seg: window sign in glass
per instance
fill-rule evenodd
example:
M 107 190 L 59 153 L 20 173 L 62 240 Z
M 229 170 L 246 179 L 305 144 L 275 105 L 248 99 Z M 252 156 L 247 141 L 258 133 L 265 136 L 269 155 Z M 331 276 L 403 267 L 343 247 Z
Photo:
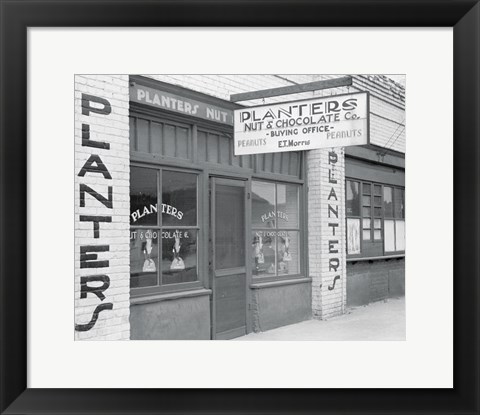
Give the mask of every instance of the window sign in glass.
M 347 218 L 347 253 L 351 255 L 360 254 L 361 250 L 360 233 L 360 219 L 354 218 Z

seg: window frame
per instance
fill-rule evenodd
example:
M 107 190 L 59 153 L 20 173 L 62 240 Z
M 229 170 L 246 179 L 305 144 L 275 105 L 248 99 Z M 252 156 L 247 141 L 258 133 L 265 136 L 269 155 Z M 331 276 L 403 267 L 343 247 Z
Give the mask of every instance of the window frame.
M 199 171 L 160 165 L 155 165 L 133 161 L 131 161 L 129 166 L 134 167 L 147 168 L 157 172 L 157 206 L 161 204 L 163 177 L 163 171 L 173 171 L 192 174 L 196 176 L 196 226 L 170 226 L 172 225 L 163 226 L 161 208 L 157 212 L 157 225 L 144 225 L 134 226 L 130 225 L 129 232 L 135 229 L 151 229 L 160 232 L 158 245 L 159 253 L 159 259 L 157 267 L 157 285 L 145 287 L 130 287 L 131 298 L 143 297 L 148 295 L 191 290 L 191 289 L 203 287 L 201 272 L 202 253 L 200 248 L 203 228 L 199 222 L 201 205 L 199 198 L 199 188 L 201 184 L 201 175 Z M 171 230 L 173 229 L 194 229 L 197 233 L 196 265 L 197 269 L 197 279 L 193 281 L 169 284 L 162 284 L 162 267 L 161 267 L 163 252 L 163 245 L 161 235 L 162 230 Z
M 398 189 L 402 191 L 404 196 L 405 194 L 405 187 L 392 184 L 360 179 L 353 177 L 345 177 L 345 196 L 348 182 L 354 182 L 359 183 L 359 215 L 349 215 L 345 205 L 345 225 L 347 230 L 347 223 L 348 219 L 360 219 L 360 254 L 349 254 L 347 245 L 347 260 L 354 259 L 358 259 L 376 257 L 384 257 L 404 255 L 406 250 L 385 251 L 385 220 L 401 221 L 405 222 L 405 195 L 403 198 L 403 217 L 395 217 L 395 191 Z M 392 217 L 386 217 L 384 203 L 385 187 L 392 188 Z M 364 204 L 363 200 L 364 194 L 364 184 L 370 185 L 370 217 L 364 217 L 363 210 Z M 363 222 L 365 218 L 370 219 L 370 237 L 367 241 L 363 239 Z M 375 243 L 381 243 L 381 251 L 380 255 L 371 254 L 370 252 L 365 252 L 365 246 L 370 244 L 372 249 L 375 249 Z M 375 228 L 375 219 L 381 219 L 381 239 L 374 240 L 374 232 L 379 228 Z M 375 206 L 375 186 L 380 186 L 381 190 L 381 206 Z M 375 216 L 374 207 L 380 207 L 381 211 L 381 216 Z M 346 236 L 346 243 L 348 243 L 348 236 Z M 394 229 L 397 229 L 395 224 Z
M 297 187 L 298 191 L 297 197 L 298 219 L 297 227 L 291 228 L 279 227 L 277 218 L 275 221 L 275 228 L 264 228 L 254 225 L 252 219 L 249 225 L 250 241 L 253 241 L 256 231 L 273 230 L 278 233 L 280 231 L 287 231 L 297 232 L 298 236 L 298 248 L 299 252 L 298 256 L 299 260 L 298 268 L 298 272 L 294 274 L 278 274 L 277 264 L 274 275 L 255 275 L 252 271 L 252 257 L 248 258 L 250 271 L 252 276 L 252 283 L 272 282 L 279 281 L 302 278 L 306 275 L 306 234 L 305 229 L 306 229 L 304 209 L 305 205 L 304 196 L 305 198 L 304 184 L 297 181 L 279 180 L 274 180 L 267 176 L 258 175 L 251 178 L 250 193 L 254 181 L 258 182 L 271 183 L 275 185 L 275 208 L 277 211 L 278 201 L 277 185 L 293 185 Z M 275 263 L 277 263 L 277 242 L 278 234 L 275 237 Z M 253 211 L 252 205 L 254 197 L 250 197 L 250 211 Z

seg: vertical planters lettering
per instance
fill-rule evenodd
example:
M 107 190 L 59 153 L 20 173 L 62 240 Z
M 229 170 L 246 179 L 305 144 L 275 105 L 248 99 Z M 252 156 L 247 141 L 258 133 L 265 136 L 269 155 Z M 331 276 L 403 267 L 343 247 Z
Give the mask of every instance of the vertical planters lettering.
M 328 225 L 330 232 L 328 243 L 329 264 L 328 269 L 329 273 L 333 273 L 333 278 L 332 283 L 328 286 L 328 290 L 330 291 L 335 289 L 336 282 L 340 279 L 341 270 L 339 270 L 340 266 L 339 249 L 339 237 L 337 234 L 340 223 L 339 212 L 339 202 L 336 189 L 339 185 L 336 178 L 335 171 L 335 167 L 339 157 L 335 151 L 330 151 L 328 154 L 328 181 L 331 187 L 327 201 L 328 211 Z
M 110 251 L 110 246 L 102 240 L 102 228 L 103 224 L 112 222 L 112 215 L 102 215 L 82 214 L 82 208 L 86 209 L 86 193 L 97 203 L 99 207 L 105 207 L 113 210 L 113 186 L 108 185 L 107 194 L 102 194 L 85 183 L 79 183 L 80 209 L 79 221 L 92 224 L 91 233 L 96 243 L 77 247 L 80 252 L 80 269 L 104 269 L 100 272 L 80 277 L 80 299 L 94 298 L 99 302 L 93 309 L 90 319 L 87 323 L 75 324 L 75 331 L 90 331 L 95 325 L 101 312 L 113 309 L 113 303 L 108 301 L 108 289 L 110 285 L 110 279 L 108 275 L 109 260 L 104 257 Z M 102 141 L 95 141 L 91 139 L 91 124 L 82 123 L 82 146 L 90 150 L 87 154 L 85 162 L 77 175 L 85 180 L 91 177 L 103 181 L 107 184 L 111 183 L 112 177 L 107 167 L 98 153 L 98 149 L 110 150 L 110 144 Z M 82 115 L 88 116 L 95 114 L 102 116 L 108 116 L 111 112 L 111 106 L 109 101 L 103 98 L 82 93 L 81 105 L 82 109 Z

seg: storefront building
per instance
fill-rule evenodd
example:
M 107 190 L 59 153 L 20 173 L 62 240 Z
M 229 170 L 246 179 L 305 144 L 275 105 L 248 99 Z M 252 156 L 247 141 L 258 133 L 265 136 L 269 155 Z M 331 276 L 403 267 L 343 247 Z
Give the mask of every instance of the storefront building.
M 326 319 L 345 313 L 346 307 L 360 305 L 386 298 L 404 295 L 405 227 L 404 157 L 405 151 L 405 88 L 383 76 L 353 76 L 351 86 L 234 103 L 229 100 L 232 94 L 334 78 L 322 75 L 230 75 L 126 76 L 88 75 L 75 77 L 76 131 L 75 272 L 75 339 L 228 339 L 313 318 Z M 280 102 L 355 92 L 369 91 L 370 143 L 365 146 L 234 156 L 233 110 L 266 102 Z

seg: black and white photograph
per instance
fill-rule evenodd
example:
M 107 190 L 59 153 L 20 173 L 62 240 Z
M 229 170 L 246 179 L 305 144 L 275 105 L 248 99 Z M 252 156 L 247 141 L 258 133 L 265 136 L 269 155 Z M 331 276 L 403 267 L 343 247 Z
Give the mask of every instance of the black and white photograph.
M 216 340 L 259 341 L 402 341 L 406 340 L 405 287 L 406 235 L 405 159 L 406 149 L 406 76 L 402 74 L 75 74 L 75 237 L 74 340 Z
M 224 2 L 150 0 L 28 1 L 0 0 L 2 35 L 0 39 L 0 294 L 0 339 L 0 415 L 45 413 L 200 414 L 299 414 L 436 413 L 473 415 L 479 413 L 478 360 L 480 187 L 479 162 L 480 0 L 409 2 L 390 1 Z

